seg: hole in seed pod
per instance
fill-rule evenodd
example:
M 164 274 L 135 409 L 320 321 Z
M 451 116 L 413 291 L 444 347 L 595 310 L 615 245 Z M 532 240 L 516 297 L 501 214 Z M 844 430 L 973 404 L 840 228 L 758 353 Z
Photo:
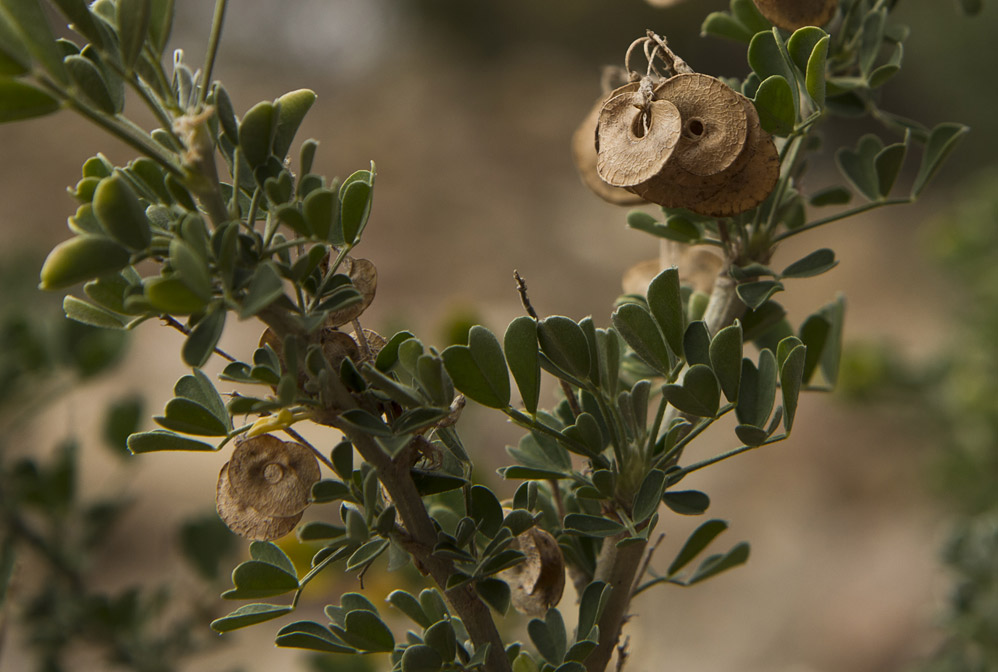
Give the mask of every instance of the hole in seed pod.
M 647 110 L 642 110 L 642 112 L 635 117 L 632 123 L 632 132 L 635 138 L 644 138 L 647 133 L 650 126 L 650 112 Z
M 284 476 L 284 469 L 280 464 L 271 463 L 266 465 L 264 472 L 264 479 L 269 483 L 274 484 L 282 480 Z
M 686 136 L 692 139 L 697 139 L 703 135 L 706 129 L 702 120 L 693 117 L 686 125 Z

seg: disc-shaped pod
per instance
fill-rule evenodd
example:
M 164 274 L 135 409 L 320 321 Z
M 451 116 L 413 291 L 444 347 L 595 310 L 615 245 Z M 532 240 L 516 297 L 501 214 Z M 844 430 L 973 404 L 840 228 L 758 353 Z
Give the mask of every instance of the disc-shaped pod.
M 576 129 L 572 137 L 572 155 L 576 168 L 583 183 L 600 198 L 615 205 L 636 205 L 642 203 L 643 199 L 622 188 L 610 186 L 599 177 L 597 167 L 596 133 L 600 111 L 608 97 L 601 97 L 594 105 L 587 116 Z M 638 82 L 621 87 L 609 95 L 613 95 L 627 91 L 637 91 Z
M 228 475 L 229 463 L 223 465 L 219 475 L 216 492 L 216 509 L 220 517 L 229 529 L 240 536 L 254 540 L 274 540 L 289 534 L 301 519 L 303 514 L 300 512 L 291 516 L 283 517 L 266 515 L 244 502 L 233 489 Z
M 288 517 L 300 514 L 308 505 L 312 486 L 320 477 L 319 465 L 312 451 L 300 443 L 283 441 L 273 435 L 265 434 L 241 441 L 237 446 L 229 462 L 228 477 L 231 489 L 240 502 L 267 516 Z
M 655 100 L 647 101 L 640 91 L 619 94 L 607 100 L 600 112 L 597 129 L 597 171 L 600 178 L 611 186 L 630 187 L 646 182 L 660 172 L 670 160 L 680 138 L 680 113 L 673 104 L 665 100 Z

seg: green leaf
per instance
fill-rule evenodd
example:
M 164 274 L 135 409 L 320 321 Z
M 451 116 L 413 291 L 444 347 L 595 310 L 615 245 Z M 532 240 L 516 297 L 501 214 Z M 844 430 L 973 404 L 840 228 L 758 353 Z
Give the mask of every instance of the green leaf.
M 456 387 L 472 399 L 483 405 L 494 408 L 505 408 L 509 406 L 510 394 L 509 376 L 501 346 L 493 333 L 484 327 L 476 324 L 469 332 L 469 344 L 465 346 L 449 346 L 442 354 L 445 366 Z
M 807 347 L 802 377 L 802 381 L 806 384 L 810 382 L 820 363 L 831 331 L 831 324 L 823 315 L 815 314 L 810 316 L 805 320 L 800 329 L 800 339 Z
M 341 413 L 340 418 L 343 424 L 360 432 L 379 437 L 390 437 L 394 435 L 391 427 L 380 418 L 367 411 L 360 409 L 351 409 Z
M 62 84 L 69 84 L 69 77 L 63 62 L 63 52 L 56 40 L 42 6 L 38 0 L 0 0 L 0 23 L 5 23 L 18 36 L 19 40 L 35 60 L 56 80 Z M 4 99 L 7 92 L 0 89 L 0 100 Z
M 826 248 L 822 248 L 787 266 L 780 274 L 780 278 L 803 278 L 817 276 L 833 268 L 838 264 L 833 250 Z
M 454 628 L 451 621 L 443 620 L 436 623 L 426 630 L 423 635 L 423 641 L 437 651 L 445 661 L 452 661 L 457 654 L 457 641 Z
M 739 424 L 735 428 L 735 433 L 739 440 L 748 446 L 760 446 L 768 439 L 769 433 L 766 429 L 750 425 Z
M 277 115 L 274 104 L 268 101 L 261 101 L 248 110 L 239 124 L 239 146 L 244 157 L 252 169 L 264 165 L 270 157 L 274 134 L 276 130 Z
M 710 365 L 710 357 L 709 353 L 710 341 L 710 336 L 705 323 L 698 320 L 690 323 L 685 332 L 683 338 L 683 353 L 689 365 L 698 364 Z
M 370 541 L 364 544 L 359 548 L 347 559 L 346 568 L 347 571 L 352 571 L 368 564 L 382 554 L 389 546 L 389 540 L 377 538 Z
M 735 319 L 735 323 L 719 331 L 712 340 L 709 347 L 710 364 L 717 378 L 725 397 L 731 402 L 737 401 L 740 383 L 743 339 L 742 327 L 739 321 Z
M 700 525 L 689 537 L 667 570 L 667 576 L 674 576 L 693 560 L 699 554 L 720 534 L 728 528 L 728 524 L 724 520 L 713 519 Z
M 786 45 L 787 52 L 792 62 L 802 75 L 806 73 L 808 63 L 817 45 L 828 34 L 823 30 L 815 26 L 804 26 L 794 31 L 787 40 Z
M 598 624 L 613 588 L 601 580 L 596 580 L 589 583 L 583 591 L 579 601 L 579 614 L 577 632 L 577 642 L 588 638 L 593 628 Z
M 887 198 L 900 172 L 906 156 L 910 132 L 907 132 L 904 142 L 892 144 L 886 147 L 877 154 L 874 160 L 874 165 L 878 178 L 879 195 Z
M 848 203 L 851 199 L 851 191 L 845 187 L 833 186 L 821 190 L 813 194 L 810 199 L 810 204 L 814 206 L 843 205 Z
M 164 415 L 153 418 L 157 423 L 167 429 L 188 434 L 202 436 L 225 436 L 230 428 L 208 409 L 196 402 L 183 398 L 173 398 L 166 404 Z
M 507 362 L 521 396 L 525 408 L 529 414 L 536 414 L 540 392 L 540 368 L 537 333 L 537 323 L 532 317 L 522 316 L 512 320 L 505 332 L 503 344 Z
M 830 37 L 826 35 L 815 46 L 808 60 L 805 75 L 805 87 L 810 97 L 819 108 L 824 108 L 826 97 L 826 66 Z
M 673 267 L 664 270 L 655 277 L 649 285 L 648 294 L 648 306 L 673 354 L 679 357 L 683 351 L 683 336 L 686 326 L 678 272 L 678 268 Z
M 303 542 L 316 541 L 325 541 L 339 538 L 344 536 L 346 528 L 319 521 L 311 521 L 298 527 L 297 532 L 298 539 Z
M 174 394 L 178 397 L 189 399 L 208 409 L 219 421 L 228 426 L 230 419 L 224 403 L 211 381 L 201 370 L 195 368 L 192 375 L 185 375 L 178 380 L 174 387 Z
M 59 101 L 43 91 L 23 82 L 11 79 L 0 79 L 0 124 L 10 121 L 20 121 L 24 119 L 32 119 L 36 117 L 43 117 L 58 110 L 60 106 Z
M 749 556 L 749 543 L 742 542 L 723 555 L 711 556 L 700 565 L 685 585 L 693 585 L 746 562 Z
M 65 57 L 65 65 L 73 83 L 89 103 L 105 114 L 113 115 L 120 111 L 114 101 L 107 83 L 101 71 L 90 59 L 75 55 Z
M 212 280 L 206 259 L 197 252 L 192 245 L 179 238 L 175 238 L 170 242 L 169 253 L 170 263 L 179 278 L 190 291 L 201 300 L 206 302 L 211 299 L 213 292 Z
M 127 455 L 128 451 L 127 446 L 128 437 L 136 431 L 144 419 L 144 403 L 142 397 L 133 393 L 115 400 L 106 410 L 102 430 L 102 437 L 107 445 L 120 455 Z
M 193 292 L 177 275 L 167 276 L 157 276 L 144 279 L 144 296 L 149 305 L 156 311 L 176 315 L 187 315 L 200 312 L 205 308 L 207 301 Z
M 267 261 L 257 266 L 243 300 L 239 313 L 241 320 L 254 316 L 283 295 L 283 284 L 279 273 L 272 262 Z
M 434 649 L 428 646 L 421 644 L 407 646 L 401 657 L 401 672 L 438 672 L 442 668 L 444 661 L 440 654 Z
M 233 570 L 232 579 L 235 588 L 227 591 L 220 596 L 224 599 L 253 599 L 283 594 L 298 589 L 299 585 L 298 579 L 292 574 L 277 566 L 261 560 L 250 560 L 242 563 Z
M 152 13 L 151 0 L 116 0 L 116 21 L 121 55 L 123 63 L 128 71 L 132 70 L 139 58 L 148 33 Z
M 887 13 L 886 7 L 866 14 L 863 22 L 859 45 L 859 63 L 862 74 L 868 76 L 879 53 L 883 42 Z
M 172 28 L 174 13 L 174 0 L 151 0 L 150 22 L 148 30 L 149 42 L 157 55 L 162 55 L 167 45 Z
M 753 0 L 731 0 L 730 5 L 730 10 L 732 14 L 749 32 L 753 34 L 764 31 L 768 31 L 772 28 L 770 22 L 760 13 Z
M 701 417 L 712 417 L 717 413 L 720 399 L 720 391 L 718 382 L 710 367 L 702 364 L 695 364 L 686 372 L 682 385 L 664 385 L 662 392 L 667 401 L 679 411 Z
M 360 650 L 371 652 L 389 652 L 393 650 L 395 642 L 392 633 L 378 615 L 365 609 L 359 609 L 347 613 L 345 620 L 345 630 L 341 635 L 342 639 L 348 644 Z
M 481 578 L 476 581 L 475 585 L 476 591 L 483 600 L 495 611 L 501 615 L 505 615 L 509 608 L 511 601 L 511 590 L 508 584 L 502 580 L 491 578 Z
M 106 237 L 97 235 L 80 235 L 58 244 L 47 256 L 40 273 L 40 288 L 44 290 L 54 290 L 63 289 L 77 283 L 121 270 L 129 264 L 130 252 L 118 243 Z
M 388 595 L 387 600 L 390 604 L 398 609 L 421 627 L 426 628 L 432 625 L 433 621 L 427 616 L 419 602 L 414 596 L 403 590 L 395 590 Z
M 126 321 L 118 315 L 101 307 L 89 303 L 67 294 L 63 301 L 63 309 L 66 316 L 74 321 L 96 327 L 115 329 L 124 329 Z
M 875 158 L 883 148 L 882 142 L 876 135 L 868 134 L 861 137 L 856 150 L 843 147 L 836 152 L 836 162 L 842 174 L 855 190 L 871 201 L 877 201 L 880 197 L 880 183 L 875 165 Z
M 207 443 L 179 435 L 171 431 L 159 429 L 130 435 L 127 444 L 130 452 L 134 454 L 163 451 L 213 451 L 217 450 L 216 446 Z
M 651 470 L 644 478 L 638 491 L 634 497 L 632 508 L 632 519 L 637 524 L 649 519 L 657 510 L 663 495 L 666 480 L 665 473 L 659 470 Z
M 588 379 L 591 369 L 589 344 L 581 328 L 575 321 L 563 316 L 551 316 L 538 322 L 538 341 L 541 349 L 553 364 L 566 373 L 580 380 Z
M 0 81 L 10 81 L 1 78 L 16 77 L 28 73 L 32 66 L 32 58 L 23 42 L 11 24 L 7 23 L 0 13 Z
M 268 541 L 252 541 L 249 548 L 252 559 L 272 565 L 281 569 L 291 575 L 297 578 L 297 573 L 292 562 L 285 552 L 277 545 Z
M 822 352 L 820 366 L 824 378 L 831 386 L 835 386 L 837 381 L 842 351 L 842 336 L 844 324 L 845 299 L 840 295 L 835 302 L 827 305 L 818 312 L 831 324 L 826 345 Z
M 339 201 L 335 192 L 325 188 L 319 188 L 310 192 L 305 198 L 302 204 L 302 214 L 309 233 L 320 240 L 332 240 L 333 224 L 336 219 Z M 296 211 L 290 210 L 288 215 Z
M 794 129 L 797 119 L 797 110 L 791 85 L 782 75 L 772 75 L 761 82 L 756 93 L 754 103 L 758 112 L 760 122 L 764 130 L 774 135 L 783 136 L 789 135 Z
M 919 196 L 961 138 L 969 131 L 969 127 L 960 124 L 944 122 L 933 128 L 925 145 L 920 167 L 912 188 L 912 197 Z
M 764 280 L 738 284 L 736 287 L 736 292 L 739 298 L 752 310 L 756 310 L 774 294 L 784 290 L 784 286 L 778 281 Z
M 259 603 L 255 603 L 242 606 L 224 617 L 215 620 L 210 623 L 210 627 L 219 634 L 278 618 L 291 612 L 294 607 Z
M 468 513 L 475 521 L 479 530 L 487 537 L 492 538 L 498 533 L 502 525 L 503 517 L 502 505 L 489 488 L 481 485 L 476 485 L 471 488 L 470 497 L 470 509 Z
M 771 414 L 775 401 L 777 370 L 776 357 L 770 350 L 765 349 L 760 353 L 759 368 L 747 358 L 743 359 L 741 383 L 738 403 L 736 407 L 736 414 L 741 424 L 763 427 Z
M 197 323 L 191 330 L 182 347 L 181 354 L 184 362 L 188 365 L 194 367 L 201 367 L 208 361 L 223 333 L 227 311 L 219 304 L 211 308 Z
M 311 621 L 299 621 L 288 625 L 279 630 L 275 642 L 276 646 L 296 648 L 335 653 L 357 653 L 353 647 L 348 646 L 327 628 L 318 623 Z
M 671 357 L 665 341 L 650 312 L 641 305 L 634 303 L 624 303 L 611 316 L 612 322 L 616 330 L 641 359 L 651 367 L 661 373 L 668 375 L 672 367 Z
M 564 626 L 559 613 L 556 609 L 549 609 L 545 619 L 532 619 L 527 625 L 528 633 L 538 652 L 545 660 L 553 665 L 558 665 L 563 661 L 567 647 Z
M 787 433 L 791 430 L 797 406 L 798 398 L 802 382 L 807 348 L 803 345 L 798 345 L 791 350 L 780 368 L 780 379 L 783 404 L 785 412 L 784 420 Z
M 749 43 L 753 35 L 750 31 L 732 16 L 724 12 L 712 12 L 706 18 L 701 27 L 701 36 L 711 36 L 728 39 L 738 42 Z
M 626 529 L 623 525 L 615 521 L 598 516 L 571 513 L 565 516 L 564 523 L 565 529 L 587 537 L 608 537 L 620 533 Z
M 663 494 L 662 501 L 673 511 L 682 515 L 699 515 L 705 512 L 709 508 L 710 502 L 709 496 L 702 492 L 694 490 L 687 491 L 668 491 Z
M 306 89 L 300 89 L 280 96 L 275 102 L 278 108 L 277 123 L 273 144 L 273 154 L 281 161 L 285 158 L 302 121 L 316 99 L 316 95 L 313 91 Z
M 359 241 L 370 215 L 373 193 L 373 175 L 368 171 L 357 171 L 368 175 L 367 179 L 361 179 L 347 180 L 340 188 L 341 210 L 342 239 L 348 244 L 355 244 Z

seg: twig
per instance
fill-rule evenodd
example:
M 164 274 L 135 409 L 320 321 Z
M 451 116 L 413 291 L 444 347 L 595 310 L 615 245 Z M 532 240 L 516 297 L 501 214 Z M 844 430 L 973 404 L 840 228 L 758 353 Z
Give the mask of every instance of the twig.
M 639 585 L 647 571 L 653 556 L 659 546 L 665 538 L 666 534 L 662 532 L 657 539 L 654 545 L 650 548 L 645 556 L 643 563 L 637 574 L 634 586 Z M 632 586 L 632 598 L 636 594 Z
M 161 315 L 160 318 L 165 326 L 169 326 L 179 331 L 185 335 L 189 335 L 191 330 L 169 315 Z M 215 346 L 214 352 L 228 361 L 234 363 L 238 361 L 233 357 Z
M 618 657 L 616 667 L 616 672 L 621 672 L 627 659 L 629 656 L 627 650 L 629 643 L 629 636 L 627 636 L 621 644 L 617 647 Z
M 538 314 L 533 307 L 529 299 L 527 292 L 527 286 L 522 276 L 514 268 L 514 278 L 516 282 L 518 292 L 523 306 L 528 315 L 536 320 L 539 320 Z

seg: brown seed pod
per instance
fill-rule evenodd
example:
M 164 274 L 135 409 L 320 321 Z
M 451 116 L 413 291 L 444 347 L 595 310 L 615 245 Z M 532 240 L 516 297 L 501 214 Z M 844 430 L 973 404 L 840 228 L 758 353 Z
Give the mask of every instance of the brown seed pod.
M 232 488 L 228 474 L 229 462 L 222 467 L 217 484 L 216 495 L 216 509 L 220 517 L 229 529 L 242 537 L 254 540 L 273 540 L 284 536 L 291 532 L 304 515 L 300 513 L 286 517 L 268 516 L 241 501 Z
M 710 248 L 699 246 L 684 246 L 678 262 L 680 284 L 692 286 L 695 291 L 709 294 L 712 290 L 717 275 L 723 264 L 722 258 Z M 651 282 L 664 268 L 660 259 L 652 259 L 639 262 L 627 270 L 622 277 L 623 293 L 646 295 Z
M 600 198 L 615 205 L 636 205 L 644 202 L 640 197 L 622 188 L 610 186 L 601 179 L 597 172 L 597 154 L 595 142 L 596 130 L 599 118 L 600 111 L 606 99 L 601 97 L 595 104 L 588 115 L 577 128 L 572 137 L 572 154 L 576 168 L 583 183 Z M 638 83 L 631 85 L 625 85 L 631 90 L 637 90 Z
M 272 435 L 265 434 L 241 441 L 234 451 L 227 470 L 231 491 L 244 506 L 249 506 L 266 516 L 288 517 L 300 514 L 309 504 L 312 485 L 320 478 L 319 465 L 312 451 L 302 444 L 282 440 Z
M 349 336 L 358 344 L 358 351 L 361 357 L 360 361 L 373 361 L 378 355 L 387 343 L 387 340 L 380 334 L 370 329 L 362 328 L 363 338 L 366 346 L 361 342 L 356 332 L 352 332 Z
M 340 365 L 344 359 L 349 359 L 354 362 L 358 362 L 362 360 L 360 349 L 353 337 L 334 328 L 324 328 L 321 333 L 320 340 L 323 353 L 327 361 L 334 370 L 339 370 Z
M 352 283 L 362 296 L 361 302 L 330 313 L 326 321 L 327 326 L 336 327 L 346 324 L 360 316 L 372 302 L 376 294 L 377 282 L 377 271 L 375 265 L 367 259 L 354 259 L 348 256 L 341 264 L 340 271 L 350 277 Z
M 510 547 L 524 553 L 526 557 L 521 563 L 499 573 L 499 577 L 510 586 L 512 604 L 517 611 L 532 616 L 543 616 L 548 609 L 558 604 L 562 596 L 565 584 L 565 564 L 561 551 L 555 538 L 545 530 L 533 527 L 515 537 Z
M 670 160 L 680 138 L 681 120 L 679 110 L 668 100 L 653 100 L 646 107 L 644 95 L 640 92 L 620 93 L 605 102 L 600 112 L 597 128 L 597 173 L 601 179 L 612 186 L 630 187 L 647 182 L 660 172 Z
M 830 22 L 834 15 L 838 5 L 838 0 L 753 0 L 760 13 L 773 24 L 783 29 L 793 31 L 805 26 L 822 26 Z
M 739 171 L 731 175 L 723 188 L 712 196 L 688 207 L 696 213 L 714 217 L 735 215 L 755 207 L 764 201 L 772 191 L 779 177 L 780 165 L 779 154 L 770 134 L 761 128 L 754 105 L 745 98 L 744 103 L 749 119 L 749 160 Z
M 673 173 L 673 180 L 685 185 L 707 186 L 706 178 L 714 177 L 733 167 L 745 151 L 749 124 L 743 104 L 744 97 L 737 93 L 717 78 L 697 73 L 675 75 L 658 85 L 654 91 L 655 99 L 664 99 L 674 104 L 681 116 L 681 137 L 669 163 L 669 168 Z

